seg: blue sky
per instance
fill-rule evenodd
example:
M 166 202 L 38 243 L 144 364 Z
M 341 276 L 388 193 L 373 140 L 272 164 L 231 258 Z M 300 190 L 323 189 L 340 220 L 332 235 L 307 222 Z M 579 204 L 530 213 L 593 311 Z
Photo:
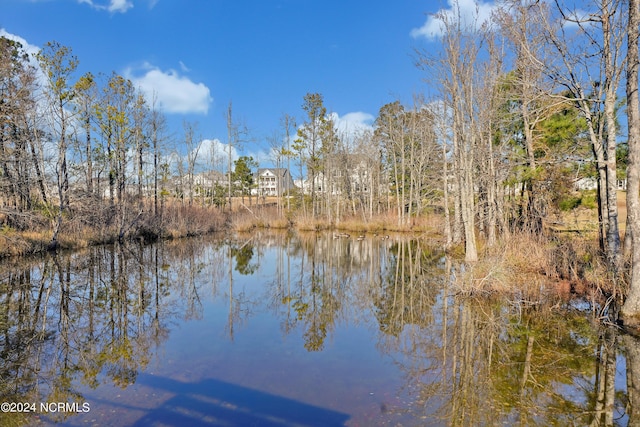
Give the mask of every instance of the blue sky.
M 225 111 L 229 102 L 233 101 L 233 115 L 250 129 L 253 141 L 244 144 L 241 152 L 259 158 L 261 165 L 269 164 L 267 138 L 280 130 L 280 118 L 285 112 L 301 122 L 304 118 L 301 108 L 304 94 L 319 91 L 324 97 L 326 107 L 345 124 L 371 126 L 381 105 L 398 99 L 410 105 L 414 94 L 425 93 L 424 74 L 414 66 L 414 49 L 437 49 L 438 43 L 431 35 L 438 30 L 427 15 L 451 7 L 449 3 L 423 0 L 342 0 L 65 0 L 0 0 L 0 35 L 20 37 L 34 50 L 53 40 L 72 48 L 80 62 L 78 76 L 85 72 L 109 74 L 114 71 L 128 77 L 142 90 L 155 91 L 166 114 L 172 136 L 179 141 L 183 134 L 182 121 L 197 122 L 197 136 L 226 142 Z M 474 8 L 471 0 L 460 1 L 461 8 Z

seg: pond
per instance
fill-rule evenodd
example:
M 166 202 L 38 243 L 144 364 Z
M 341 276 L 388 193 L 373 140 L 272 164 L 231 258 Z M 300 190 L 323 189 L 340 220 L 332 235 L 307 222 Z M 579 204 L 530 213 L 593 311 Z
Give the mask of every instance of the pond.
M 640 346 L 636 340 L 597 323 L 598 308 L 586 301 L 548 294 L 545 303 L 503 298 L 481 299 L 460 295 L 452 279 L 462 268 L 425 241 L 393 236 L 338 237 L 332 234 L 293 234 L 260 231 L 231 238 L 213 236 L 147 245 L 133 244 L 98 247 L 70 254 L 49 255 L 39 259 L 5 261 L 0 267 L 0 425 L 127 426 L 242 426 L 637 425 L 640 419 L 634 405 L 640 393 Z

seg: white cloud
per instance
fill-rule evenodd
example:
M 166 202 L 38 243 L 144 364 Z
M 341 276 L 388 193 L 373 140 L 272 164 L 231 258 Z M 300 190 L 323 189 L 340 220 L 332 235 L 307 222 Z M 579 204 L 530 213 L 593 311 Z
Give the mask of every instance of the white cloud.
M 329 114 L 329 118 L 333 121 L 335 129 L 344 144 L 352 145 L 366 132 L 373 132 L 373 124 L 375 117 L 370 114 L 362 112 L 351 112 L 341 116 L 334 112 Z M 258 150 L 248 153 L 259 163 L 260 167 L 275 167 L 277 157 L 276 148 L 271 147 L 266 150 Z M 294 158 L 290 160 L 291 173 L 295 176 L 300 174 L 297 164 L 298 160 Z M 287 167 L 287 159 L 282 157 L 280 167 Z M 286 138 L 283 137 L 278 143 L 287 146 Z M 297 135 L 295 132 L 290 138 L 290 143 L 297 139 Z M 302 128 L 303 124 L 299 124 L 298 130 Z
M 439 17 L 445 17 L 449 21 L 456 21 L 459 16 L 463 28 L 478 28 L 490 19 L 493 12 L 497 7 L 495 4 L 481 1 L 469 0 L 447 0 L 449 8 L 440 10 L 436 13 L 429 16 L 423 26 L 411 30 L 410 35 L 414 38 L 418 38 L 423 37 L 431 41 L 444 33 L 444 29 L 442 21 Z
M 92 0 L 77 0 L 82 4 L 87 4 L 95 9 L 100 10 L 104 10 L 108 11 L 112 13 L 124 13 L 133 7 L 133 2 L 129 0 L 109 0 L 109 4 L 99 4 Z
M 134 85 L 142 91 L 149 102 L 155 98 L 160 109 L 168 113 L 184 114 L 189 113 L 199 113 L 206 114 L 212 99 L 209 88 L 204 83 L 196 83 L 172 69 L 164 71 L 150 64 L 145 64 L 140 71 L 129 68 L 125 72 L 125 77 L 131 80 Z
M 331 117 L 335 124 L 337 131 L 342 135 L 350 139 L 363 133 L 364 132 L 373 130 L 372 123 L 375 118 L 370 114 L 362 112 L 350 112 L 341 117 L 336 113 L 331 113 Z
M 127 11 L 128 9 L 133 7 L 133 4 L 127 0 L 111 0 L 107 10 L 110 12 L 119 12 L 123 13 Z
M 198 156 L 203 162 L 214 163 L 214 167 L 219 167 L 219 165 L 228 165 L 229 145 L 221 142 L 218 138 L 213 139 L 205 139 L 200 142 Z M 237 160 L 239 156 L 235 147 L 231 147 L 231 155 L 232 161 Z
M 197 146 L 192 147 L 190 151 L 180 152 L 175 151 L 170 154 L 164 159 L 170 166 L 172 173 L 179 174 L 180 168 L 177 163 L 182 163 L 183 174 L 185 172 L 190 160 L 195 160 L 194 165 L 194 173 L 200 173 L 213 170 L 223 173 L 226 173 L 228 169 L 228 144 L 222 143 L 218 138 L 213 139 L 204 139 L 199 142 Z M 233 162 L 239 158 L 239 153 L 235 147 L 231 147 L 232 170 L 234 167 Z
M 133 2 L 129 0 L 109 0 L 109 4 L 103 4 L 97 3 L 93 0 L 78 0 L 79 3 L 87 4 L 93 8 L 99 10 L 105 10 L 114 13 L 119 12 L 124 13 L 133 7 Z
M 186 73 L 190 71 L 192 71 L 181 61 L 179 61 L 179 64 L 182 71 Z
M 10 40 L 20 43 L 25 53 L 28 54 L 28 61 L 35 71 L 35 75 L 41 89 L 36 89 L 38 93 L 48 87 L 49 83 L 47 78 L 35 56 L 41 49 L 40 47 L 30 44 L 23 38 L 14 34 L 9 33 L 4 29 L 0 27 L 0 37 L 4 37 Z M 44 111 L 49 108 L 47 96 L 36 96 L 39 111 Z
M 186 164 L 189 157 L 196 156 L 195 170 L 199 172 L 213 169 L 222 172 L 226 172 L 228 168 L 229 145 L 221 142 L 218 138 L 214 139 L 203 139 L 198 146 L 193 148 L 191 152 L 186 154 L 182 159 Z M 231 160 L 232 162 L 238 159 L 239 155 L 236 147 L 231 147 Z
M 25 52 L 29 54 L 30 60 L 35 65 L 37 61 L 33 60 L 33 56 L 40 51 L 40 48 L 34 45 L 29 44 L 25 39 L 21 37 L 7 32 L 4 28 L 0 28 L 0 37 L 4 37 L 11 40 L 18 42 L 21 44 Z
M 274 153 L 272 149 L 270 149 L 267 151 L 261 150 L 249 152 L 247 155 L 253 158 L 258 164 L 260 168 L 267 167 L 275 167 L 275 162 L 276 164 Z M 286 164 L 280 164 L 280 167 L 286 167 Z M 281 162 L 285 160 L 281 160 Z
M 335 130 L 344 143 L 348 145 L 352 144 L 366 132 L 372 132 L 375 118 L 370 114 L 362 112 L 351 112 L 341 116 L 337 113 L 333 112 L 329 114 L 329 118 L 333 121 Z M 302 124 L 297 127 L 299 131 L 304 125 Z M 296 140 L 297 136 L 292 136 L 292 140 Z

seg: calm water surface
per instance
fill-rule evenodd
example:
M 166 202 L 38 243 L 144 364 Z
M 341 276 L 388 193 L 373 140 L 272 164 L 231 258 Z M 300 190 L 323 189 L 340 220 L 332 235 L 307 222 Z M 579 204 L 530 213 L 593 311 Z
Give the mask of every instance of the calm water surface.
M 460 296 L 451 280 L 461 270 L 438 249 L 419 241 L 393 237 L 337 238 L 330 234 L 295 235 L 258 232 L 230 239 L 210 237 L 147 246 L 135 245 L 93 248 L 84 252 L 54 256 L 35 261 L 15 260 L 0 265 L 0 401 L 14 404 L 9 410 L 32 410 L 35 403 L 35 414 L 0 411 L 0 425 L 132 426 L 242 426 L 603 425 L 633 425 L 640 422 L 633 404 L 640 382 L 640 343 L 592 320 L 598 308 L 586 303 L 539 292 L 535 298 L 487 301 Z M 44 411 L 40 404 L 66 402 L 68 406 Z

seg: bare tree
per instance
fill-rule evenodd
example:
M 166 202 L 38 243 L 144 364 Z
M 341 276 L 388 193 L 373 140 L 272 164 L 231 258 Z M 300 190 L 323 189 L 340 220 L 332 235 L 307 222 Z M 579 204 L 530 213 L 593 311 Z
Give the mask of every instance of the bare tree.
M 494 17 L 504 37 L 514 52 L 514 68 L 508 79 L 508 84 L 512 87 L 513 97 L 519 105 L 517 120 L 521 121 L 523 146 L 526 156 L 524 160 L 528 168 L 522 183 L 522 196 L 520 200 L 520 221 L 524 229 L 538 234 L 542 229 L 542 219 L 545 215 L 545 205 L 543 199 L 543 193 L 539 180 L 541 172 L 536 156 L 540 137 L 537 128 L 549 115 L 548 101 L 551 88 L 546 87 L 544 76 L 545 64 L 544 33 L 541 29 L 543 14 L 548 12 L 546 5 L 526 0 L 513 0 L 505 4 L 503 9 L 499 10 Z
M 627 227 L 630 231 L 625 238 L 631 238 L 631 269 L 629 291 L 625 302 L 620 311 L 620 316 L 625 325 L 636 328 L 640 327 L 640 240 L 637 236 L 640 236 L 640 100 L 638 92 L 639 64 L 640 0 L 629 0 L 629 7 L 627 35 L 627 44 L 628 48 L 626 84 L 627 99 L 628 149 L 629 153 L 627 175 Z
M 201 145 L 201 137 L 196 144 L 195 139 L 195 130 L 197 125 L 194 123 L 185 122 L 183 123 L 185 135 L 185 146 L 187 150 L 187 186 L 189 194 L 189 205 L 192 205 L 194 192 L 194 178 L 196 163 Z
M 228 196 L 229 212 L 232 212 L 232 149 L 237 135 L 235 134 L 232 113 L 232 103 L 230 100 L 228 107 L 226 115 L 227 125 L 227 139 L 228 161 L 228 167 L 227 171 L 228 181 Z
M 97 84 L 95 78 L 92 73 L 88 72 L 79 78 L 74 87 L 75 91 L 74 105 L 76 110 L 84 132 L 84 147 L 83 154 L 85 166 L 84 170 L 85 172 L 86 191 L 90 194 L 94 194 L 93 165 L 92 128 L 92 120 L 94 116 L 94 110 L 97 99 Z
M 271 148 L 270 153 L 275 162 L 276 168 L 276 195 L 277 197 L 276 202 L 278 215 L 282 215 L 282 202 L 283 184 L 282 180 L 283 176 L 281 171 L 283 159 L 288 157 L 287 143 L 286 139 L 282 139 L 281 135 L 276 132 L 267 138 Z M 261 180 L 259 176 L 257 180 Z
M 132 116 L 133 136 L 133 147 L 135 151 L 135 165 L 137 180 L 137 186 L 138 209 L 142 212 L 145 193 L 143 191 L 144 183 L 144 162 L 146 151 L 149 146 L 149 127 L 151 118 L 149 109 L 145 99 L 142 93 L 138 93 L 134 103 Z
M 70 80 L 78 65 L 78 59 L 71 53 L 71 49 L 54 41 L 46 44 L 36 56 L 45 74 L 49 88 L 46 92 L 49 97 L 49 106 L 51 122 L 50 126 L 54 133 L 57 141 L 57 156 L 55 169 L 59 204 L 50 245 L 52 247 L 58 247 L 58 236 L 61 227 L 63 215 L 68 206 L 68 197 L 69 179 L 67 165 L 67 153 L 70 121 L 72 120 L 72 114 L 68 106 L 74 96 L 74 91 Z
M 484 117 L 478 116 L 478 111 L 488 108 L 485 98 L 488 94 L 486 89 L 483 93 L 483 86 L 491 86 L 484 80 L 487 76 L 480 71 L 482 42 L 486 40 L 483 31 L 463 22 L 456 4 L 457 16 L 448 16 L 442 13 L 439 17 L 444 28 L 443 42 L 443 57 L 440 64 L 443 98 L 452 114 L 452 140 L 454 163 L 453 171 L 456 181 L 456 191 L 459 196 L 459 209 L 464 232 L 465 250 L 465 261 L 474 263 L 478 258 L 476 239 L 476 205 L 474 192 L 476 188 L 475 172 L 477 147 L 481 143 L 482 127 L 479 121 Z
M 379 141 L 385 152 L 385 158 L 389 168 L 390 179 L 395 196 L 398 226 L 406 224 L 404 207 L 406 199 L 405 170 L 406 159 L 405 140 L 406 129 L 405 126 L 405 112 L 404 108 L 398 101 L 381 106 L 376 122 L 375 138 Z
M 218 189 L 220 185 L 216 177 L 218 172 L 222 169 L 224 163 L 224 159 L 219 152 L 219 148 L 218 141 L 215 139 L 210 140 L 208 157 L 208 163 L 210 170 L 209 176 L 210 180 L 210 184 L 209 188 L 207 192 L 209 197 L 209 203 L 213 203 Z
M 232 212 L 232 204 L 233 184 L 232 180 L 233 168 L 233 162 L 232 155 L 234 149 L 238 149 L 240 144 L 248 140 L 249 131 L 246 126 L 241 122 L 235 121 L 233 118 L 232 102 L 230 100 L 225 116 L 227 123 L 227 140 L 228 162 L 228 192 L 229 212 Z
M 163 134 L 164 135 L 166 127 L 166 121 L 163 115 L 158 111 L 156 103 L 156 96 L 154 95 L 151 102 L 149 123 L 150 129 L 150 139 L 153 161 L 153 199 L 154 215 L 159 215 L 159 191 L 158 186 L 160 178 L 161 145 L 164 140 Z
M 35 94 L 37 89 L 35 69 L 29 62 L 28 54 L 24 52 L 22 45 L 18 42 L 0 36 L 0 186 L 1 190 L 0 203 L 3 207 L 2 211 L 8 215 L 9 224 L 20 229 L 29 224 L 20 218 L 26 218 L 33 207 L 33 202 L 38 200 L 38 191 L 40 200 L 48 207 L 48 201 L 42 156 L 42 133 Z
M 601 246 L 612 269 L 617 270 L 620 263 L 620 239 L 618 225 L 616 161 L 616 145 L 617 129 L 615 111 L 618 90 L 624 63 L 623 45 L 624 41 L 627 15 L 620 12 L 621 0 L 599 0 L 592 3 L 596 8 L 595 12 L 587 14 L 576 10 L 571 10 L 556 2 L 560 16 L 559 20 L 553 21 L 550 14 L 539 14 L 544 20 L 544 28 L 547 44 L 555 50 L 555 60 L 548 58 L 545 65 L 548 76 L 567 90 L 571 95 L 568 100 L 574 103 L 586 120 L 588 133 L 594 155 L 598 176 L 599 233 Z M 573 32 L 567 29 L 567 23 L 577 26 L 580 30 Z
M 286 147 L 286 151 L 283 152 L 284 156 L 286 157 L 288 174 L 292 177 L 291 168 L 291 159 L 294 155 L 291 144 L 292 140 L 292 133 L 296 126 L 295 118 L 287 114 L 283 114 L 281 118 L 281 125 L 284 131 L 284 136 Z M 291 207 L 290 203 L 291 201 L 291 193 L 290 188 L 287 192 L 287 210 L 290 211 Z M 300 180 L 302 181 L 302 176 L 300 176 Z M 284 151 L 284 145 L 283 148 Z

